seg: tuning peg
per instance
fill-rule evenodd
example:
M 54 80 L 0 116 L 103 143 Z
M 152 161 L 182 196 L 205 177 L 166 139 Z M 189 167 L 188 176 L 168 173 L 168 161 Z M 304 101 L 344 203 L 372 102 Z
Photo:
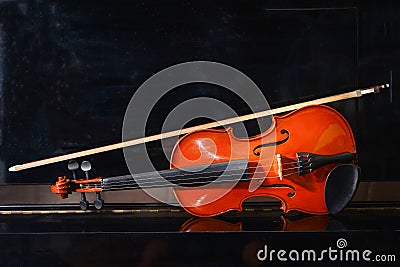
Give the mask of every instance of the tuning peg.
M 89 179 L 89 172 L 91 169 L 91 163 L 88 161 L 83 161 L 81 164 L 81 170 L 85 172 L 86 179 Z M 89 203 L 86 198 L 86 196 L 84 192 L 82 192 L 81 195 L 80 208 L 83 210 L 87 210 L 89 207 Z
M 73 176 L 73 180 L 76 180 L 76 172 L 79 168 L 79 165 L 77 161 L 75 160 L 70 160 L 68 163 L 67 167 L 69 171 L 71 171 Z
M 98 192 L 96 192 L 96 198 L 94 202 L 94 205 L 97 210 L 98 210 L 102 209 L 104 205 L 104 201 L 101 197 L 101 194 Z
M 92 167 L 90 162 L 88 161 L 83 161 L 81 164 L 81 170 L 85 172 L 86 178 L 89 179 L 89 171 L 90 171 Z
M 73 171 L 75 171 L 79 169 L 79 165 L 77 161 L 75 160 L 70 160 L 68 163 L 68 170 Z
M 85 210 L 84 211 L 88 209 L 89 207 L 89 203 L 86 198 L 85 193 L 81 193 L 81 197 L 80 206 L 81 210 Z

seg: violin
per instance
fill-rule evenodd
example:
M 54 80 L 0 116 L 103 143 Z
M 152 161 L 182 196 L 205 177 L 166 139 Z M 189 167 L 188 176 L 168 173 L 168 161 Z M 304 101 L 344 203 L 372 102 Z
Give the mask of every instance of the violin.
M 102 178 L 70 180 L 65 177 L 60 177 L 56 184 L 51 187 L 52 192 L 64 198 L 73 191 L 84 193 L 91 192 L 99 193 L 104 191 L 140 188 L 137 179 L 144 181 L 141 185 L 149 188 L 164 187 L 166 183 L 155 178 L 160 174 L 170 183 L 175 185 L 174 192 L 179 204 L 190 214 L 200 217 L 214 216 L 233 210 L 241 211 L 243 202 L 249 198 L 257 196 L 267 196 L 279 199 L 282 203 L 282 210 L 286 212 L 294 210 L 312 214 L 336 213 L 343 209 L 354 193 L 358 179 L 356 148 L 354 137 L 348 122 L 337 111 L 327 106 L 315 105 L 302 108 L 283 116 L 275 116 L 269 129 L 260 135 L 247 139 L 236 138 L 231 128 L 221 130 L 209 129 L 196 131 L 185 135 L 178 140 L 173 150 L 170 163 L 172 169 L 162 171 L 108 178 Z M 94 205 L 101 208 L 101 200 L 97 200 Z M 256 184 L 254 190 L 249 190 L 252 182 Z M 81 204 L 82 209 L 86 209 L 86 204 Z M 228 187 L 234 182 L 233 188 Z M 217 176 L 221 181 L 215 180 Z M 272 135 L 276 132 L 277 136 Z
M 89 178 L 87 172 L 90 168 L 87 161 L 82 164 L 82 168 L 87 174 L 84 179 L 67 179 L 66 176 L 59 177 L 57 182 L 51 186 L 51 191 L 64 199 L 73 192 L 81 192 L 81 209 L 86 210 L 89 206 L 84 193 L 96 192 L 95 208 L 102 209 L 104 202 L 99 194 L 104 191 L 173 186 L 177 201 L 188 213 L 200 217 L 210 217 L 234 210 L 241 211 L 243 202 L 250 198 L 260 196 L 274 197 L 282 202 L 281 209 L 286 213 L 293 210 L 316 215 L 335 214 L 341 211 L 352 198 L 358 183 L 357 151 L 353 134 L 348 122 L 341 114 L 332 108 L 319 103 L 330 102 L 352 97 L 357 97 L 389 86 L 385 84 L 319 100 L 293 105 L 278 111 L 270 111 L 222 121 L 224 125 L 290 110 L 296 109 L 282 116 L 271 116 L 272 123 L 268 130 L 254 137 L 241 139 L 234 135 L 232 128 L 222 129 L 208 129 L 217 126 L 221 126 L 221 122 L 188 128 L 163 134 L 166 138 L 184 133 L 175 145 L 171 157 L 169 170 L 105 178 L 101 177 Z M 161 139 L 161 135 L 157 135 L 75 153 L 67 155 L 11 167 L 10 171 L 16 171 L 80 156 L 97 153 L 140 143 Z M 75 160 L 67 166 L 75 173 L 79 166 Z

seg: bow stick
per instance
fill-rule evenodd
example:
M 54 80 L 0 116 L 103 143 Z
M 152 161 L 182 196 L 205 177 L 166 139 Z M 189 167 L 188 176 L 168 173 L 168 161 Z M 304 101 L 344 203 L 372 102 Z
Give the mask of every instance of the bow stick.
M 194 131 L 208 129 L 250 120 L 286 112 L 301 108 L 310 105 L 324 104 L 341 100 L 360 97 L 367 94 L 374 93 L 378 93 L 381 89 L 388 88 L 390 84 L 384 84 L 371 87 L 360 89 L 353 91 L 336 95 L 286 106 L 237 117 L 209 123 L 187 128 L 172 131 L 149 136 L 114 144 L 104 146 L 54 157 L 31 162 L 10 167 L 9 171 L 14 172 L 63 161 L 91 155 L 99 153 L 123 148 L 149 142 L 163 139 L 189 133 Z

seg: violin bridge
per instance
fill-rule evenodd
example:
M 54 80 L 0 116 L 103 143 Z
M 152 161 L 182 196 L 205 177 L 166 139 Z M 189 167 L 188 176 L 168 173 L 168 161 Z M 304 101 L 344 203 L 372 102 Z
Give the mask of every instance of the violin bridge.
M 282 169 L 282 164 L 281 155 L 279 154 L 276 155 L 277 160 L 278 170 L 279 179 L 282 181 L 283 180 Z

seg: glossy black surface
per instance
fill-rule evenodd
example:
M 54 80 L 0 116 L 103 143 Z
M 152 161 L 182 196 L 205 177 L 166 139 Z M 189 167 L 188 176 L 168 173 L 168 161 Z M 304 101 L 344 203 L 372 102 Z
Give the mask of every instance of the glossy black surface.
M 400 216 L 397 211 L 400 203 L 386 203 L 378 204 L 352 203 L 341 212 L 336 215 L 326 215 L 322 216 L 310 215 L 297 212 L 292 212 L 285 214 L 280 210 L 278 204 L 252 203 L 245 204 L 243 212 L 232 212 L 215 217 L 207 218 L 193 217 L 182 209 L 165 205 L 139 205 L 115 204 L 106 206 L 102 211 L 95 210 L 93 206 L 86 213 L 81 211 L 74 205 L 65 206 L 61 205 L 42 206 L 38 205 L 28 206 L 1 207 L 0 216 L 0 234 L 30 233 L 74 233 L 89 232 L 98 233 L 102 232 L 111 233 L 123 232 L 128 233 L 208 232 L 251 232 L 255 231 L 266 232 L 282 231 L 287 232 L 310 231 L 322 232 L 339 231 L 400 231 Z M 236 225 L 241 227 L 228 227 Z
M 2 266 L 76 266 L 127 266 L 267 266 L 284 265 L 293 266 L 294 262 L 279 262 L 276 258 L 272 261 L 259 261 L 256 256 L 258 251 L 267 245 L 269 250 L 276 249 L 295 250 L 313 249 L 317 251 L 330 248 L 337 249 L 337 240 L 345 239 L 348 247 L 343 249 L 371 250 L 374 254 L 395 255 L 398 262 L 398 246 L 400 239 L 399 229 L 400 218 L 395 205 L 387 205 L 380 208 L 350 207 L 336 216 L 307 216 L 299 214 L 286 217 L 271 205 L 267 212 L 256 206 L 247 207 L 243 213 L 236 213 L 209 219 L 191 217 L 186 212 L 169 212 L 166 207 L 152 207 L 152 211 L 133 206 L 135 212 L 114 214 L 110 212 L 83 214 L 16 215 L 0 215 L 0 253 Z M 323 261 L 305 261 L 300 264 L 322 264 L 332 266 L 369 266 L 367 262 L 359 261 L 333 261 L 328 259 Z M 213 227 L 207 228 L 203 220 L 212 220 Z M 194 231 L 196 223 L 202 225 L 202 231 Z M 379 263 L 383 265 L 396 266 L 396 262 Z M 226 225 L 234 225 L 236 229 L 226 230 Z M 376 262 L 370 262 L 371 266 L 375 266 Z M 122 207 L 127 211 L 129 207 Z

